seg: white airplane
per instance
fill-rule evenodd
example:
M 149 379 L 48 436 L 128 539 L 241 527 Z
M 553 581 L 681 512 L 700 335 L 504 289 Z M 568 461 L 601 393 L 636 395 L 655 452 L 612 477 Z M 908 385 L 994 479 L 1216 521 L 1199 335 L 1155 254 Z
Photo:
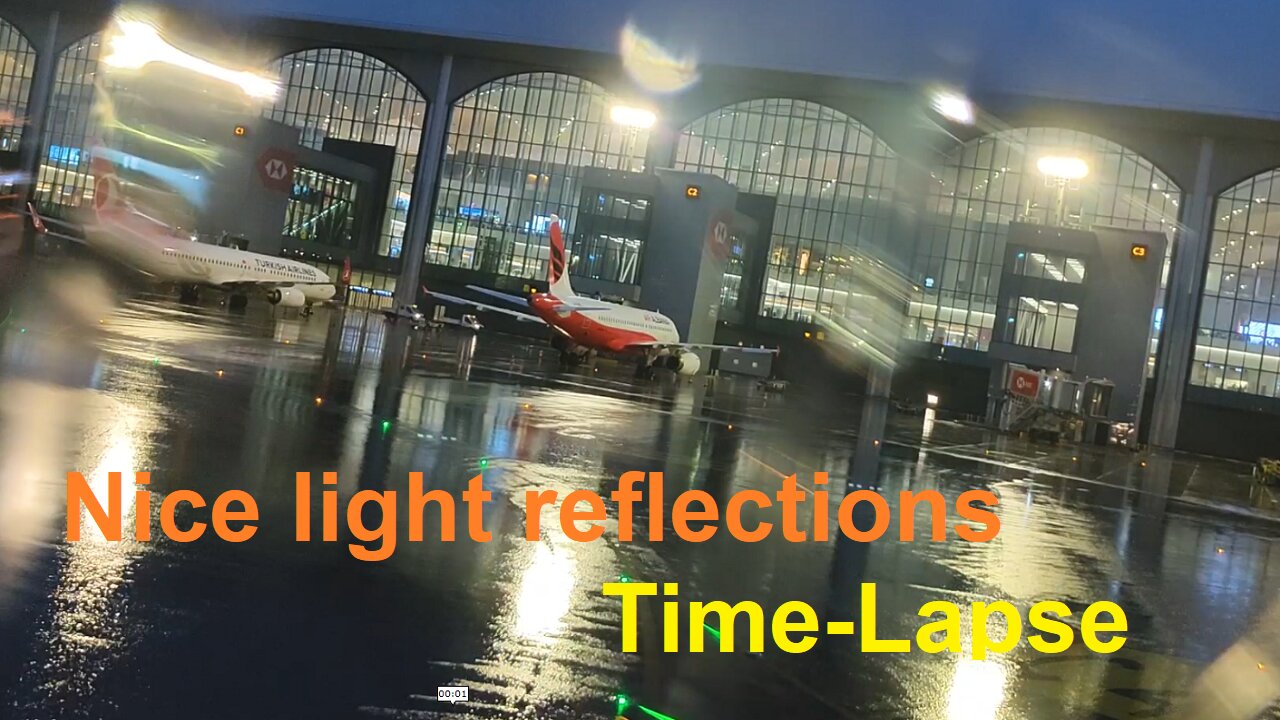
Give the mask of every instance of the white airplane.
M 319 269 L 303 263 L 237 249 L 200 243 L 177 234 L 171 226 L 142 212 L 125 198 L 113 165 L 96 155 L 92 161 L 95 186 L 93 223 L 84 229 L 89 246 L 160 282 L 173 282 L 185 287 L 208 286 L 238 296 L 260 292 L 270 304 L 293 308 L 309 308 L 312 304 L 330 301 L 337 291 L 330 278 Z M 37 232 L 49 233 L 46 222 L 28 205 Z
M 576 363 L 598 351 L 639 356 L 643 360 L 638 370 L 647 374 L 654 366 L 663 367 L 685 376 L 695 375 L 700 369 L 701 361 L 694 349 L 727 349 L 763 353 L 777 353 L 772 349 L 682 342 L 673 321 L 661 313 L 579 296 L 574 293 L 567 272 L 567 257 L 559 218 L 553 215 L 549 228 L 550 241 L 549 292 L 533 294 L 526 298 L 472 285 L 466 286 L 471 290 L 500 299 L 513 305 L 528 307 L 529 312 L 479 302 L 456 296 L 424 289 L 427 294 L 442 301 L 505 314 L 524 321 L 545 323 L 555 330 L 553 345 L 561 351 L 563 361 Z

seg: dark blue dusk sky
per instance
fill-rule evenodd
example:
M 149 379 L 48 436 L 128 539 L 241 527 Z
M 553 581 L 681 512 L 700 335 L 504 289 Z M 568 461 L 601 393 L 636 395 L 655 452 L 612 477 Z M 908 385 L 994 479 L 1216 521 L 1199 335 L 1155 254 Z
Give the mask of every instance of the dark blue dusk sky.
M 1008 0 L 887 2 L 866 0 L 831 1 L 717 0 L 678 1 L 504 0 L 219 0 L 217 7 L 258 14 L 417 30 L 439 34 L 596 50 L 615 50 L 620 27 L 631 17 L 645 33 L 676 48 L 695 50 L 704 63 L 783 69 L 828 75 L 915 82 L 947 81 L 977 92 L 1006 92 L 1102 102 L 1265 117 L 1280 117 L 1280 86 L 1275 63 L 1276 32 L 1280 29 L 1280 4 L 1261 2 L 1118 2 L 1114 0 L 1064 0 L 1054 3 Z M 178 4 L 207 4 L 210 0 L 177 0 Z

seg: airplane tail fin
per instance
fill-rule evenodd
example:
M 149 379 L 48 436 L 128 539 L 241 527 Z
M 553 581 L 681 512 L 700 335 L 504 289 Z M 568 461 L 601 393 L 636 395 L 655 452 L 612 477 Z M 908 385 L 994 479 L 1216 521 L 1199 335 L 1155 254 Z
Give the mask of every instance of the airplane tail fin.
M 40 234 L 47 234 L 48 229 L 43 220 L 37 212 L 31 202 L 27 202 L 27 208 L 31 218 L 32 225 L 36 232 Z
M 558 216 L 552 214 L 549 228 L 550 242 L 550 253 L 549 272 L 550 294 L 555 297 L 563 300 L 575 297 L 567 272 L 568 257 L 563 237 L 561 222 Z
M 120 210 L 123 199 L 120 195 L 119 183 L 114 164 L 102 155 L 106 153 L 96 149 L 90 160 L 91 175 L 94 186 L 93 208 L 96 215 L 100 217 L 113 214 Z

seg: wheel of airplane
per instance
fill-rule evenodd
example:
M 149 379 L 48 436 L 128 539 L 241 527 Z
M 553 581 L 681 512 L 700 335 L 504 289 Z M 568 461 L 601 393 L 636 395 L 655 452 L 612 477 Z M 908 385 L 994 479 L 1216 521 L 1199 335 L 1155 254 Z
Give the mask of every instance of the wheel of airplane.
M 652 380 L 655 374 L 653 366 L 649 363 L 647 358 L 642 357 L 637 363 L 634 378 L 640 380 Z
M 246 295 L 242 294 L 233 294 L 228 299 L 228 307 L 232 310 L 244 310 L 248 303 L 248 299 Z
M 198 302 L 199 298 L 199 294 L 198 287 L 194 285 L 182 285 L 179 290 L 179 302 L 186 304 L 193 304 Z

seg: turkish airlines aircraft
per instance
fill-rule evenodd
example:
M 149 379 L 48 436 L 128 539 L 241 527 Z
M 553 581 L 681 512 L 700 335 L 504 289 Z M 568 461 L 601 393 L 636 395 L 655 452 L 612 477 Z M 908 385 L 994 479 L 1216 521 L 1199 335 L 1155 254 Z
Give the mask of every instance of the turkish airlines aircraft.
M 696 375 L 702 365 L 699 356 L 691 351 L 697 348 L 726 349 L 763 353 L 777 353 L 774 349 L 689 343 L 682 342 L 673 321 L 661 313 L 578 296 L 573 291 L 567 272 L 567 257 L 559 218 L 553 215 L 549 228 L 550 242 L 550 292 L 533 294 L 526 298 L 471 285 L 467 288 L 519 306 L 525 306 L 532 312 L 523 312 L 424 289 L 428 295 L 446 302 L 507 314 L 523 321 L 542 322 L 557 331 L 552 342 L 566 361 L 577 362 L 597 351 L 640 355 L 644 361 L 639 369 L 646 372 L 657 365 L 686 376 Z
M 301 308 L 332 299 L 336 291 L 331 279 L 319 269 L 306 264 L 242 250 L 196 242 L 180 236 L 167 224 L 142 212 L 124 197 L 114 167 L 106 160 L 94 156 L 92 166 L 95 181 L 94 224 L 85 228 L 89 246 L 161 282 L 172 282 L 187 286 L 208 286 L 237 296 L 258 291 L 274 306 Z M 36 231 L 48 233 L 45 223 L 29 205 Z

